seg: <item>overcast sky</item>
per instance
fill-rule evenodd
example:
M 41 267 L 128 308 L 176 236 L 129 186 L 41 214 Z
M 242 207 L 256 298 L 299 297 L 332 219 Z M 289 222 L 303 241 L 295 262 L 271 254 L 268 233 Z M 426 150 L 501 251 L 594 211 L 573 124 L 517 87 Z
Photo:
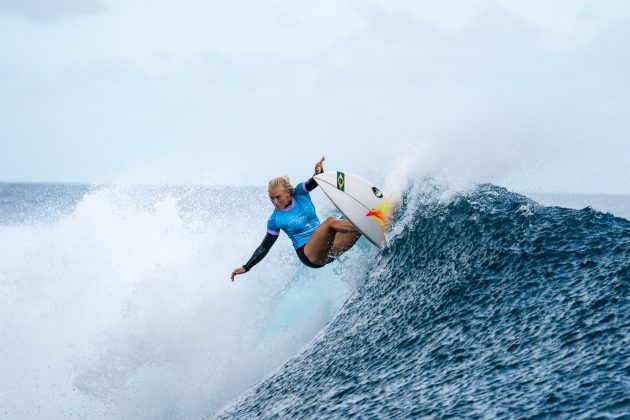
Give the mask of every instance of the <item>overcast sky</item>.
M 413 164 L 477 181 L 489 181 L 523 191 L 597 192 L 630 194 L 630 2 L 568 0 L 546 1 L 413 1 L 409 0 L 333 1 L 83 0 L 0 0 L 0 181 L 67 182 L 129 182 L 237 184 L 263 184 L 277 174 L 308 175 L 319 156 L 326 154 L 328 167 L 366 175 L 393 166 L 413 152 L 421 155 Z

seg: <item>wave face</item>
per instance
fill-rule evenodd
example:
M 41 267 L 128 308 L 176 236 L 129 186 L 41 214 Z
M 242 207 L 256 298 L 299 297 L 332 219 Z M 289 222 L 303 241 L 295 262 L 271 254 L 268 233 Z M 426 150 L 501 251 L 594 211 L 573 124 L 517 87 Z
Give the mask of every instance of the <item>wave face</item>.
M 630 368 L 630 306 L 627 299 L 630 276 L 630 221 L 589 209 L 577 210 L 540 206 L 525 197 L 486 184 L 469 193 L 440 204 L 419 201 L 408 196 L 400 218 L 407 221 L 376 258 L 362 285 L 309 347 L 216 416 L 220 418 L 329 418 L 350 416 L 392 418 L 425 416 L 434 417 L 606 416 L 622 417 L 630 414 L 628 375 Z

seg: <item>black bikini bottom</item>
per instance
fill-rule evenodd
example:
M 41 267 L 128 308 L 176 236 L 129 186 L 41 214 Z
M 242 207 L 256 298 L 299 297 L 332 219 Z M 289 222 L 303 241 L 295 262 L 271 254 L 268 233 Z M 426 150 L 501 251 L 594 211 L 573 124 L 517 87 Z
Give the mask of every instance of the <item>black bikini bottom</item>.
M 330 255 L 327 261 L 324 265 L 320 265 L 312 263 L 305 255 L 304 253 L 304 249 L 305 245 L 302 246 L 296 249 L 296 252 L 298 257 L 302 263 L 308 267 L 313 268 L 321 268 L 330 263 L 334 261 L 336 259 Z

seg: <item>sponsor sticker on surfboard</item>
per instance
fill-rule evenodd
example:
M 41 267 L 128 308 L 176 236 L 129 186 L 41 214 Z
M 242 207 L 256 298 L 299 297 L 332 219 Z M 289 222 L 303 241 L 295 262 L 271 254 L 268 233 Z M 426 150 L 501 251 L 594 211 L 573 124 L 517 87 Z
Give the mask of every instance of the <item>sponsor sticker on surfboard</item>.
M 337 172 L 337 189 L 342 190 L 340 191 L 345 191 L 345 174 L 342 172 Z

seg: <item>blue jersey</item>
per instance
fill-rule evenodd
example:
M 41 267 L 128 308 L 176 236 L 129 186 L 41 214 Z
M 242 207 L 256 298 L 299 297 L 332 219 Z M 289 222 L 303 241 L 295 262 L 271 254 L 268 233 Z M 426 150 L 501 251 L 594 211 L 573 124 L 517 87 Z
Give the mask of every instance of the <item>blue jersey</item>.
M 281 210 L 274 210 L 267 223 L 267 233 L 278 236 L 281 229 L 285 231 L 291 240 L 295 249 L 305 245 L 312 234 L 316 230 L 320 223 L 311 200 L 310 195 L 303 183 L 299 183 L 293 190 L 293 202 L 285 208 Z

